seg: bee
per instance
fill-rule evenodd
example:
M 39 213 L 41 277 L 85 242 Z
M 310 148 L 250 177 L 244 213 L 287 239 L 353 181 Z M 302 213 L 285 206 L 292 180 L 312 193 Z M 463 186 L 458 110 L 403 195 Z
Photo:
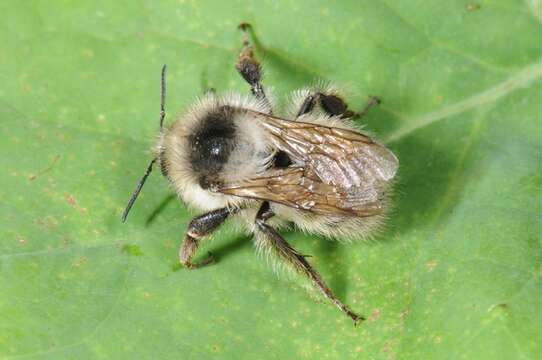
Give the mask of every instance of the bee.
M 310 87 L 295 92 L 288 110 L 284 115 L 278 115 L 271 97 L 261 84 L 262 72 L 249 38 L 249 24 L 240 24 L 245 39 L 235 68 L 250 86 L 251 94 L 243 95 L 233 93 L 218 95 L 211 91 L 204 95 L 171 125 L 164 127 L 165 79 L 166 66 L 162 67 L 160 126 L 160 135 L 154 150 L 154 156 L 137 186 L 122 216 L 124 222 L 141 189 L 156 163 L 184 204 L 204 213 L 191 220 L 179 252 L 180 263 L 190 270 L 213 262 L 212 254 L 199 263 L 192 260 L 200 244 L 229 217 L 240 219 L 248 233 L 252 234 L 257 249 L 278 259 L 287 267 L 307 277 L 322 294 L 356 323 L 364 319 L 336 297 L 307 259 L 281 236 L 279 229 L 292 224 L 300 230 L 330 238 L 345 239 L 367 238 L 381 227 L 389 206 L 389 195 L 398 167 L 398 160 L 392 152 L 372 138 L 356 129 L 351 119 L 362 117 L 378 100 L 373 97 L 361 112 L 351 111 L 340 93 L 334 87 Z

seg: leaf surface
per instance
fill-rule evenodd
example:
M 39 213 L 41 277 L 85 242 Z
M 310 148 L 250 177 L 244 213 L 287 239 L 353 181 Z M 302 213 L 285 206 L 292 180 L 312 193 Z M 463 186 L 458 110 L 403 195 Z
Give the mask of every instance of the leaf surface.
M 211 1 L 58 1 L 8 1 L 0 4 L 0 123 L 1 137 L 0 240 L 0 358 L 28 358 L 325 359 L 540 359 L 542 355 L 542 59 L 542 4 L 538 1 L 343 1 L 339 3 L 294 1 L 215 2 Z M 331 306 L 314 301 L 298 284 L 276 276 L 254 252 L 249 238 L 237 235 L 228 225 L 200 252 L 213 251 L 219 263 L 193 272 L 177 266 L 177 248 L 191 216 L 159 175 L 151 176 L 126 225 L 119 222 L 123 207 L 148 161 L 158 128 L 160 66 L 168 63 L 167 121 L 171 121 L 207 87 L 245 92 L 249 90 L 232 68 L 242 41 L 236 27 L 242 20 L 252 23 L 259 42 L 258 53 L 265 67 L 265 82 L 281 100 L 290 91 L 323 78 L 347 86 L 351 108 L 361 108 L 369 95 L 378 95 L 384 102 L 361 121 L 367 129 L 389 145 L 401 161 L 394 207 L 387 229 L 372 242 L 345 244 L 292 232 L 285 237 L 317 267 L 339 297 L 369 318 L 358 328 Z

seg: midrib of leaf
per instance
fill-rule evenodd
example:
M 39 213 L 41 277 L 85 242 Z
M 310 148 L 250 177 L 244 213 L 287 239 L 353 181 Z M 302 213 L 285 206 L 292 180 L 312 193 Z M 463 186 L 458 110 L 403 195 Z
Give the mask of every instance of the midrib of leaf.
M 541 24 L 542 24 L 542 4 L 540 1 L 536 0 L 525 0 L 529 9 L 531 15 Z
M 433 120 L 426 124 L 421 124 L 421 126 L 412 129 L 407 133 L 401 135 L 389 141 L 395 141 L 401 138 L 409 133 L 417 130 L 447 117 L 453 115 L 469 110 L 470 108 L 466 107 L 462 109 L 458 109 L 454 108 L 454 105 L 457 106 L 471 99 L 470 97 L 466 99 L 455 104 L 450 105 L 442 108 L 433 112 L 427 113 L 418 117 L 414 118 L 409 118 L 403 115 L 399 112 L 389 111 L 399 116 L 406 123 L 416 122 L 428 117 L 437 115 L 441 116 Z M 496 71 L 507 72 L 508 70 L 501 68 L 495 66 L 482 60 L 460 51 L 452 47 L 447 47 L 447 44 L 437 43 L 435 45 L 443 48 L 453 53 L 461 55 L 470 60 L 476 63 L 489 70 Z M 46 350 L 44 354 L 55 352 L 67 348 L 80 345 L 89 339 L 95 332 L 96 329 L 90 334 L 80 341 L 57 348 L 53 348 Z M 199 42 L 194 42 L 190 40 L 184 39 L 179 38 L 178 41 L 183 42 L 191 43 L 206 48 L 214 46 Z M 488 100 L 483 104 L 498 100 L 500 96 L 501 97 L 506 95 L 516 89 L 511 89 L 506 93 Z M 527 0 L 528 5 L 529 4 L 534 2 L 535 6 L 540 5 L 534 0 Z M 301 62 L 295 61 L 299 66 L 308 68 Z M 32 354 L 26 354 L 22 357 L 37 355 L 42 353 L 34 353 Z M 83 132 L 87 132 L 87 129 L 82 128 L 78 129 Z M 319 76 L 320 71 L 314 72 L 315 76 Z M 103 322 L 107 321 L 108 316 L 104 316 Z M 222 49 L 229 52 L 234 51 L 226 48 Z M 472 96 L 474 97 L 479 96 L 486 92 L 482 92 L 477 95 Z M 269 49 L 265 49 L 270 52 L 275 50 L 267 48 Z M 530 80 L 530 82 L 535 81 L 538 77 Z M 441 214 L 445 210 L 444 206 L 441 210 Z M 118 134 L 108 134 L 114 136 L 118 136 Z M 175 38 L 175 36 L 167 36 L 171 38 Z M 513 77 L 517 75 L 517 73 L 511 76 Z M 394 135 L 396 133 L 392 133 L 390 137 Z M 433 227 L 438 228 L 438 224 Z M 159 36 L 164 36 L 158 33 L 157 33 Z M 476 104 L 470 107 L 478 106 Z M 17 358 L 20 356 L 12 357 L 13 358 Z M 77 129 L 77 127 L 73 127 L 73 129 Z M 438 218 L 435 222 L 438 223 Z M 449 193 L 447 197 L 451 196 Z M 430 38 L 429 40 L 434 43 Z M 450 107 L 452 111 L 450 113 Z M 67 127 L 63 128 L 67 130 Z M 42 251 L 48 251 L 47 249 Z M 17 253 L 12 255 L 18 255 Z M 96 325 L 99 326 L 104 326 L 102 325 Z M 141 141 L 136 141 L 139 143 Z M 519 87 L 520 85 L 516 85 Z M 521 72 L 522 70 L 518 71 Z M 398 129 L 401 130 L 402 128 Z
M 484 105 L 495 101 L 511 93 L 520 88 L 525 87 L 533 82 L 538 80 L 542 75 L 542 61 L 538 61 L 531 65 L 525 67 L 504 81 L 486 90 L 453 104 L 444 107 L 438 110 L 410 119 L 402 119 L 405 124 L 383 138 L 385 143 L 391 143 L 396 141 L 415 131 L 452 116 L 466 111 L 481 105 Z

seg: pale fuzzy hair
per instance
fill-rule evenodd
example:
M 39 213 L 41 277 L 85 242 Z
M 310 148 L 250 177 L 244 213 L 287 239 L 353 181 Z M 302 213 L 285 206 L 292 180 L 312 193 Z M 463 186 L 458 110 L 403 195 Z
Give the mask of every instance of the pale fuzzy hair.
M 191 151 L 188 138 L 200 124 L 205 114 L 221 106 L 226 105 L 266 113 L 270 112 L 270 107 L 267 102 L 260 101 L 251 96 L 243 96 L 233 93 L 220 96 L 210 93 L 201 98 L 183 114 L 169 127 L 164 129 L 155 148 L 155 155 L 162 159 L 170 180 L 177 193 L 188 206 L 204 211 L 210 211 L 222 207 L 237 207 L 252 202 L 251 200 L 211 192 L 201 188 L 197 174 L 192 169 L 189 157 Z M 233 118 L 238 134 L 237 138 L 240 142 L 233 151 L 221 174 L 225 178 L 231 181 L 238 181 L 254 177 L 264 171 L 268 164 L 272 152 L 264 130 L 261 126 L 248 115 L 239 114 Z
M 327 238 L 338 239 L 343 241 L 368 240 L 383 230 L 383 225 L 387 217 L 387 213 L 366 217 L 325 216 L 301 211 L 279 204 L 272 204 L 273 211 L 279 216 L 286 218 L 295 223 L 296 227 L 307 233 L 318 234 Z M 316 106 L 312 112 L 296 117 L 296 116 L 306 98 L 311 94 L 319 92 L 329 95 L 334 95 L 344 99 L 349 92 L 335 84 L 319 80 L 315 85 L 297 90 L 291 93 L 285 112 L 287 119 L 356 131 L 372 137 L 367 131 L 363 131 L 361 126 L 348 119 L 342 119 L 338 116 L 331 116 L 323 111 L 320 106 Z M 383 200 L 383 209 L 389 210 L 390 205 L 389 194 Z M 388 189 L 392 189 L 392 184 L 389 184 Z
M 263 113 L 271 113 L 271 106 L 267 102 L 256 99 L 252 96 L 243 96 L 232 92 L 222 96 L 207 94 L 200 99 L 163 132 L 155 150 L 157 155 L 166 150 L 165 156 L 168 175 L 176 191 L 188 206 L 204 211 L 209 211 L 224 207 L 243 207 L 236 217 L 241 221 L 236 222 L 245 233 L 258 233 L 254 224 L 256 213 L 261 201 L 215 193 L 200 188 L 197 175 L 191 170 L 187 137 L 200 123 L 202 115 L 219 106 L 224 105 L 252 110 Z M 270 202 L 271 209 L 277 215 L 267 221 L 273 228 L 282 227 L 288 223 L 293 223 L 298 229 L 308 233 L 317 234 L 325 237 L 347 241 L 370 239 L 383 228 L 386 213 L 369 217 L 327 216 L 315 214 Z M 235 116 L 234 121 L 242 143 L 231 155 L 221 172 L 222 176 L 231 181 L 239 181 L 254 177 L 266 170 L 276 150 L 272 148 L 265 131 L 257 121 L 249 116 Z M 318 91 L 343 97 L 337 87 L 329 84 L 320 84 L 319 86 L 306 88 L 295 91 L 291 96 L 290 103 L 286 108 L 287 119 L 292 120 L 306 97 L 311 93 Z M 352 122 L 339 117 L 327 115 L 317 106 L 313 112 L 301 116 L 297 120 L 321 125 L 347 129 L 360 132 L 359 128 Z M 389 195 L 382 200 L 384 209 L 389 209 Z
M 170 126 L 164 129 L 155 148 L 155 155 L 162 161 L 171 184 L 187 206 L 198 209 L 203 212 L 215 210 L 223 207 L 238 208 L 238 213 L 231 218 L 235 230 L 254 235 L 254 244 L 257 254 L 266 259 L 275 273 L 285 276 L 291 280 L 300 280 L 307 291 L 316 288 L 289 262 L 281 257 L 273 247 L 269 238 L 256 228 L 255 218 L 262 201 L 226 195 L 202 189 L 199 183 L 198 175 L 192 170 L 188 137 L 195 132 L 207 113 L 223 105 L 269 114 L 273 111 L 274 100 L 270 102 L 259 100 L 252 96 L 244 96 L 232 93 L 220 96 L 211 93 L 202 97 Z M 313 213 L 270 202 L 270 210 L 277 215 L 267 220 L 267 224 L 278 231 L 292 225 L 304 232 L 342 241 L 368 240 L 383 229 L 386 213 L 368 217 L 328 216 Z M 236 130 L 236 145 L 220 173 L 221 177 L 233 182 L 238 182 L 258 176 L 268 168 L 276 151 L 269 140 L 269 136 L 260 124 L 254 117 L 239 112 L 233 119 Z M 327 83 L 294 91 L 284 113 L 286 119 L 351 130 L 361 132 L 354 122 L 335 116 L 329 116 L 318 106 L 311 112 L 296 118 L 297 112 L 308 95 L 315 92 L 336 95 L 344 99 L 338 87 Z M 387 196 L 381 200 L 383 209 L 389 209 L 389 191 L 393 184 L 389 184 Z M 321 298 L 321 293 L 316 294 L 312 291 L 312 297 Z M 267 95 L 269 99 L 273 99 L 268 91 Z

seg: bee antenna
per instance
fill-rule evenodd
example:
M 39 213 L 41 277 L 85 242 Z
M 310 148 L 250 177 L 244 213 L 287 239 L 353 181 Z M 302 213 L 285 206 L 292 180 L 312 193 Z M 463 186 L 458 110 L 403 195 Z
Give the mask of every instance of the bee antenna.
M 166 85 L 166 71 L 167 67 L 166 64 L 164 64 L 161 71 L 161 92 L 160 101 L 160 121 L 159 119 L 160 127 L 160 131 L 162 131 L 164 118 L 165 118 L 165 107 Z
M 158 158 L 154 158 L 149 164 L 144 174 L 138 183 L 125 209 L 123 213 L 121 218 L 123 223 L 126 221 L 128 215 L 140 192 L 148 177 L 152 170 L 152 168 L 157 159 Z
M 153 166 L 157 159 L 158 158 L 153 158 L 149 164 L 144 174 L 138 183 L 123 213 L 121 219 L 123 223 L 126 221 L 128 215 L 140 192 L 148 177 L 152 171 Z M 166 85 L 166 71 L 168 65 L 164 64 L 161 71 L 161 83 L 160 106 L 160 115 L 159 117 L 160 131 L 162 131 L 164 118 L 165 118 L 165 107 Z

